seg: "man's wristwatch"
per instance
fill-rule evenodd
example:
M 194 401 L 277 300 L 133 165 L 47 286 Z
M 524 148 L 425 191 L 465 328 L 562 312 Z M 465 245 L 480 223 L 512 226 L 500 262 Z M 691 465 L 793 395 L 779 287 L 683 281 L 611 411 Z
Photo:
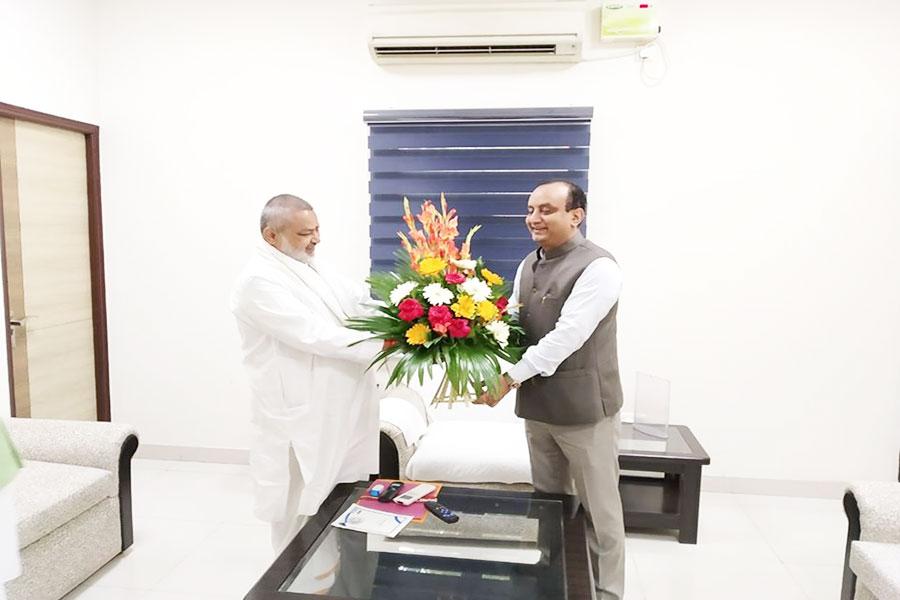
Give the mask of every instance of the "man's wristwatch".
M 514 389 L 518 389 L 522 384 L 513 379 L 508 373 L 504 372 L 502 375 L 502 377 L 507 384 L 509 388 Z

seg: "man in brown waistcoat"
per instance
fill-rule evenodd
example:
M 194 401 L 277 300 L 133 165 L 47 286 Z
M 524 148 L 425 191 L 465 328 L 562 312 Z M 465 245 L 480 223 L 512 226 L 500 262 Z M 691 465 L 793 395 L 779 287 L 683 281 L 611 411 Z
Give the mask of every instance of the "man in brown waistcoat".
M 553 181 L 540 184 L 529 197 L 526 224 L 538 248 L 521 262 L 516 275 L 512 303 L 519 305 L 519 320 L 525 332 L 527 348 L 522 360 L 503 375 L 499 394 L 484 393 L 477 402 L 494 406 L 513 388 L 517 388 L 516 414 L 525 420 L 534 487 L 541 492 L 572 494 L 572 482 L 589 518 L 589 538 L 597 592 L 601 600 L 622 600 L 624 592 L 624 530 L 622 506 L 618 488 L 619 470 L 617 452 L 619 413 L 622 402 L 616 343 L 616 312 L 623 276 L 612 255 L 584 238 L 578 229 L 586 215 L 586 198 L 582 189 L 569 181 Z

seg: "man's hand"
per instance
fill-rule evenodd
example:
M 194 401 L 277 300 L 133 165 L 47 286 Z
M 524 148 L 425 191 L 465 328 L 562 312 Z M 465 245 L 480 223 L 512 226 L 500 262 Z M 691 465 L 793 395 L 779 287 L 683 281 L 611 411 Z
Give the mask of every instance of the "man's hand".
M 509 391 L 510 387 L 505 377 L 500 377 L 500 386 L 496 395 L 492 395 L 490 391 L 487 391 L 481 394 L 474 402 L 474 404 L 486 404 L 492 407 L 496 406 Z

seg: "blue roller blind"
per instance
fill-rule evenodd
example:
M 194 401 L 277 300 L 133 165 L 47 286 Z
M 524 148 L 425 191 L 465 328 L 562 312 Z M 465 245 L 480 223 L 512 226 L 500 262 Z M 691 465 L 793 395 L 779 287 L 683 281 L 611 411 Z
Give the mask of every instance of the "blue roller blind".
M 450 206 L 459 212 L 461 239 L 472 225 L 482 224 L 472 243 L 473 254 L 483 256 L 492 269 L 508 279 L 513 278 L 518 262 L 535 247 L 524 224 L 528 195 L 539 182 L 549 179 L 568 179 L 588 191 L 590 127 L 592 108 L 568 108 L 416 111 L 366 111 L 364 118 L 369 126 L 370 214 L 370 257 L 373 271 L 389 270 L 394 264 L 393 254 L 399 246 L 397 231 L 407 231 L 401 218 L 403 197 L 407 196 L 416 214 L 422 201 L 428 198 L 437 204 L 443 191 Z

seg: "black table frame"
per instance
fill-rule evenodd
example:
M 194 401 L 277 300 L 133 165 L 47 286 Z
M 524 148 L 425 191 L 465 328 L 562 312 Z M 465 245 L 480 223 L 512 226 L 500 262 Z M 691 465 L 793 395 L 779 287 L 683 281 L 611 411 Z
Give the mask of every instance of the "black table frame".
M 691 449 L 691 455 L 672 454 L 619 449 L 619 465 L 622 470 L 664 473 L 664 478 L 621 475 L 619 485 L 623 505 L 626 528 L 678 529 L 678 542 L 696 544 L 697 540 L 702 466 L 710 464 L 710 458 L 688 427 L 680 425 L 668 426 L 678 430 Z
M 338 512 L 357 485 L 365 485 L 366 481 L 338 485 L 323 503 L 316 515 L 312 516 L 306 524 L 247 594 L 243 600 L 338 600 L 338 597 L 279 591 L 279 589 L 318 539 L 338 516 Z M 466 488 L 465 492 L 471 495 L 542 500 L 557 500 L 563 503 L 564 568 L 568 600 L 590 600 L 592 596 L 592 579 L 585 530 L 584 514 L 573 497 L 535 492 L 525 492 Z M 465 488 L 453 487 L 455 493 Z

